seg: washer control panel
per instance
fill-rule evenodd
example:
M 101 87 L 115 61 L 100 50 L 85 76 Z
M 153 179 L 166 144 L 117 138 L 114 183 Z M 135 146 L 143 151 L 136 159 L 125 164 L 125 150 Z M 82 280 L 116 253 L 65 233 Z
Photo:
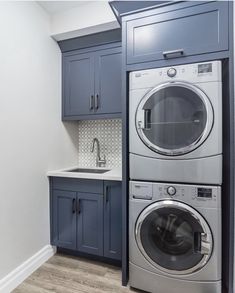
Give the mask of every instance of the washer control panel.
M 138 200 L 152 200 L 152 201 L 168 199 L 177 200 L 190 204 L 194 206 L 209 207 L 221 207 L 221 186 L 214 186 L 184 185 L 171 183 L 171 184 L 162 183 L 140 182 L 134 181 L 130 181 L 130 198 Z
M 220 197 L 221 187 L 213 186 L 201 186 L 189 185 L 169 184 L 157 183 L 153 183 L 153 198 L 157 200 L 158 199 L 172 199 L 182 201 L 192 205 L 196 206 L 215 207 L 220 206 Z

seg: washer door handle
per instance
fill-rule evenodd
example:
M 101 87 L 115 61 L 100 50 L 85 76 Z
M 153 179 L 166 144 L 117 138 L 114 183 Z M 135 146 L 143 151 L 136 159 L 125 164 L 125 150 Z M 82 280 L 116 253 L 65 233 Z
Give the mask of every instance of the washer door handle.
M 194 235 L 194 251 L 195 253 L 199 253 L 205 255 L 209 255 L 211 250 L 211 245 L 209 241 L 206 233 L 195 232 Z
M 195 232 L 194 235 L 194 252 L 196 253 L 200 253 L 201 251 L 201 233 L 199 232 Z
M 205 255 L 209 255 L 211 250 L 211 245 L 209 241 L 208 240 L 207 234 L 205 233 L 201 233 L 201 254 Z

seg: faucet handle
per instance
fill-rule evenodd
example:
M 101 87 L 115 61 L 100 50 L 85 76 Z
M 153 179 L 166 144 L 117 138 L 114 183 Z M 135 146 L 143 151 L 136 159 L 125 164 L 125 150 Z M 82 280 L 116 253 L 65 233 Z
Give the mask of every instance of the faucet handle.
M 104 153 L 102 160 L 101 158 L 99 159 L 98 160 L 98 166 L 101 167 L 103 166 L 101 165 L 105 166 L 106 164 L 106 157 Z

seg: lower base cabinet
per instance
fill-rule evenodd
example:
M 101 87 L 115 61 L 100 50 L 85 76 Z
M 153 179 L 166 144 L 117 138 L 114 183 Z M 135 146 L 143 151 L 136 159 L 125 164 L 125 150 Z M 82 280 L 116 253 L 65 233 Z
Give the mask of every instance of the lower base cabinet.
M 50 177 L 51 191 L 51 243 L 56 246 L 77 251 L 99 256 L 103 256 L 110 259 L 117 260 L 121 260 L 121 182 L 66 178 Z

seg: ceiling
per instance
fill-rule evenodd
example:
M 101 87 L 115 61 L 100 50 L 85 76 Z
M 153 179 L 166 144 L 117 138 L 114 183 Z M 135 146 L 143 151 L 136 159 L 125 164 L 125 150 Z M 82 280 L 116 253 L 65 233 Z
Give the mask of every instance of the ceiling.
M 73 8 L 81 6 L 89 2 L 93 2 L 88 0 L 86 1 L 38 1 L 36 2 L 48 12 L 46 13 L 52 14 L 59 13 Z

